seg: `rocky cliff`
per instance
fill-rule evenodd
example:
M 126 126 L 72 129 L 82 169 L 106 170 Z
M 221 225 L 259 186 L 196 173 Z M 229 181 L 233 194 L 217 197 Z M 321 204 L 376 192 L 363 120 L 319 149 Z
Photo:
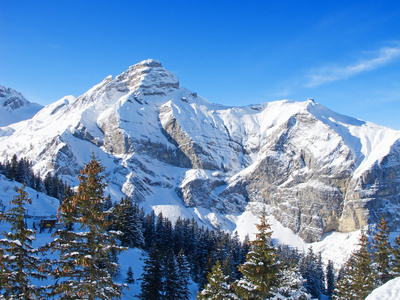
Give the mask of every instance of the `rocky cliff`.
M 399 228 L 400 200 L 400 132 L 338 114 L 310 100 L 299 102 L 285 100 L 243 107 L 229 107 L 211 103 L 181 86 L 175 75 L 163 68 L 159 61 L 147 60 L 133 66 L 114 79 L 110 76 L 78 98 L 64 98 L 44 108 L 32 119 L 0 129 L 0 154 L 4 158 L 15 153 L 34 161 L 36 170 L 44 174 L 49 171 L 56 172 L 72 183 L 76 182 L 75 175 L 93 151 L 109 171 L 109 192 L 116 201 L 124 194 L 134 198 L 150 209 L 173 211 L 173 216 L 195 216 L 201 221 L 229 229 L 235 228 L 235 217 L 243 213 L 251 202 L 264 202 L 278 221 L 309 242 L 320 240 L 323 234 L 332 231 L 352 231 L 379 219 L 383 212 L 388 218 L 392 229 Z

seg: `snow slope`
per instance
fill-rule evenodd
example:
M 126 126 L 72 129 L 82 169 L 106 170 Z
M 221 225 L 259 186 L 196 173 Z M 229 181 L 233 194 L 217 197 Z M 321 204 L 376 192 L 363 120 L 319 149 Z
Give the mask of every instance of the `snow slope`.
M 6 88 L 0 85 L 0 127 L 7 126 L 11 124 L 32 118 L 43 106 L 36 103 L 32 103 L 25 99 L 22 94 L 10 88 Z
M 26 186 L 25 190 L 27 193 L 29 198 L 31 198 L 32 203 L 26 205 L 28 215 L 35 217 L 54 217 L 57 215 L 57 211 L 59 204 L 59 200 L 38 192 Z M 6 177 L 0 174 L 0 199 L 6 211 L 10 207 L 9 203 L 17 193 L 14 188 L 19 188 L 23 185 L 17 182 L 8 180 Z

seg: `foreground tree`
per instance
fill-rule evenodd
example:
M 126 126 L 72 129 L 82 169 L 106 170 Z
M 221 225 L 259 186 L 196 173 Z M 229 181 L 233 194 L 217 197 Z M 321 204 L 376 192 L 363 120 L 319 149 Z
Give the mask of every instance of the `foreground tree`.
M 85 296 L 92 300 L 97 299 L 109 299 L 120 298 L 123 286 L 114 282 L 111 274 L 115 274 L 119 265 L 110 258 L 125 249 L 116 245 L 117 232 L 105 230 L 110 227 L 110 222 L 103 211 L 105 182 L 104 168 L 93 154 L 90 162 L 86 164 L 78 177 L 80 183 L 76 194 L 67 199 L 60 205 L 59 212 L 62 221 L 67 227 L 63 230 L 59 230 L 55 234 L 58 238 L 53 241 L 50 246 L 53 252 L 58 251 L 60 259 L 52 263 L 56 265 L 51 274 L 55 279 L 55 283 L 51 288 L 50 296 L 56 296 L 61 299 L 76 299 Z M 78 232 L 73 232 L 72 223 L 78 223 Z
M 258 231 L 255 240 L 251 242 L 252 247 L 247 256 L 246 262 L 239 267 L 240 272 L 244 275 L 243 279 L 237 282 L 235 289 L 238 295 L 239 296 L 245 299 L 264 299 L 273 295 L 273 291 L 279 286 L 279 280 L 280 266 L 276 250 L 273 246 L 271 237 L 272 233 L 266 217 L 266 211 L 263 210 L 260 223 L 257 227 Z
M 24 217 L 26 210 L 25 205 L 31 203 L 31 199 L 26 195 L 25 184 L 18 189 L 14 188 L 18 195 L 14 196 L 10 204 L 12 207 L 2 215 L 2 219 L 11 224 L 11 228 L 10 232 L 3 232 L 5 239 L 0 239 L 0 292 L 4 295 L 6 299 L 30 299 L 39 294 L 39 288 L 32 285 L 30 281 L 30 277 L 41 279 L 45 278 L 40 258 L 35 255 L 39 250 L 32 248 L 32 241 L 34 240 L 35 232 L 25 227 Z

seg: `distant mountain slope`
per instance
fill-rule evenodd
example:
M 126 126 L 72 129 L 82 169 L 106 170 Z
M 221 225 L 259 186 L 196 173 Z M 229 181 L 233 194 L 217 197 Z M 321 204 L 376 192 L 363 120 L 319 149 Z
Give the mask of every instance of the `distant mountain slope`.
M 10 88 L 7 88 L 0 85 L 0 127 L 7 126 L 13 123 L 32 118 L 43 106 L 36 103 L 32 103 L 25 99 L 22 94 Z
M 76 174 L 93 152 L 100 158 L 110 174 L 109 190 L 115 201 L 125 194 L 133 197 L 149 210 L 168 212 L 169 218 L 195 217 L 202 222 L 230 230 L 243 230 L 252 225 L 239 223 L 244 212 L 258 213 L 252 203 L 264 203 L 276 219 L 308 242 L 320 240 L 324 234 L 333 231 L 350 232 L 377 221 L 384 212 L 392 229 L 400 228 L 400 132 L 374 124 L 338 114 L 311 100 L 296 102 L 285 100 L 242 107 L 231 107 L 210 103 L 196 94 L 180 86 L 176 76 L 163 68 L 159 61 L 148 60 L 132 66 L 114 79 L 110 76 L 78 98 L 65 98 L 45 107 L 31 119 L 0 129 L 0 153 L 3 158 L 15 153 L 35 162 L 34 169 L 44 175 L 48 171 L 56 172 L 71 182 L 76 182 Z

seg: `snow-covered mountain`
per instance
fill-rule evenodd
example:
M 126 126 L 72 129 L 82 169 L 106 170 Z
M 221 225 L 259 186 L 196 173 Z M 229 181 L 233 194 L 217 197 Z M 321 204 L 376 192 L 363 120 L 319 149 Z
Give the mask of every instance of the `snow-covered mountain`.
M 210 103 L 196 94 L 180 86 L 176 76 L 163 68 L 159 61 L 147 60 L 133 66 L 115 78 L 110 76 L 78 98 L 67 97 L 45 107 L 31 119 L 0 128 L 0 151 L 2 159 L 15 153 L 34 162 L 34 169 L 44 175 L 47 171 L 56 172 L 72 183 L 76 183 L 76 172 L 89 160 L 92 151 L 98 156 L 109 173 L 109 191 L 115 201 L 125 194 L 133 197 L 149 210 L 161 211 L 173 219 L 179 216 L 194 217 L 207 224 L 244 234 L 254 224 L 248 224 L 248 214 L 253 215 L 264 205 L 278 223 L 290 229 L 307 242 L 317 241 L 331 231 L 350 232 L 377 221 L 384 212 L 393 231 L 398 229 L 400 220 L 400 132 L 371 123 L 340 115 L 311 100 L 296 102 L 285 100 L 242 107 L 231 107 Z
M 7 126 L 11 124 L 32 118 L 37 112 L 43 108 L 43 106 L 39 104 L 30 102 L 20 93 L 10 88 L 5 87 L 0 85 L 0 127 Z

